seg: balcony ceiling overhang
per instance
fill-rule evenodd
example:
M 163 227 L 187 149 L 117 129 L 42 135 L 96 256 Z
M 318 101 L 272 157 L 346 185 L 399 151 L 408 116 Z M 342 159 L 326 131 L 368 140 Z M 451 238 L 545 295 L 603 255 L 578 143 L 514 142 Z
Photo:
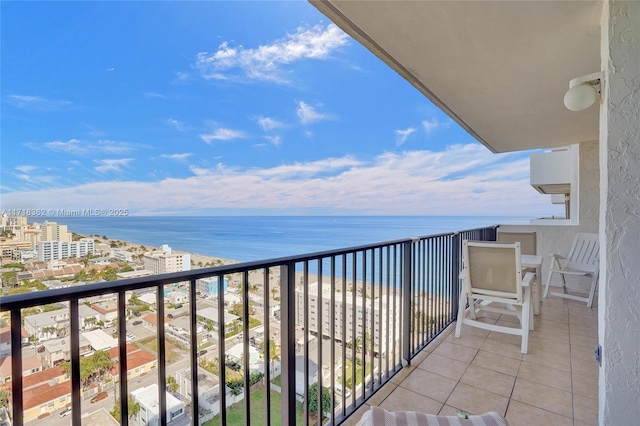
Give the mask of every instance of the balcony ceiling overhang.
M 562 146 L 581 142 L 598 140 L 599 110 L 596 104 L 581 112 L 572 112 L 564 107 L 563 98 L 571 79 L 600 71 L 600 26 L 603 3 L 598 1 L 396 1 L 308 0 L 339 26 L 389 65 L 478 140 L 495 153 Z

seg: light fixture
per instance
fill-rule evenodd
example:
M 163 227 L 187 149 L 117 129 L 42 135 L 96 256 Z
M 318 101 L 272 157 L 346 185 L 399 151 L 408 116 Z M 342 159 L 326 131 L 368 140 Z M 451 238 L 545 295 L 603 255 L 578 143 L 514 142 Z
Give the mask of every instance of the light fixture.
M 572 111 L 581 111 L 586 109 L 592 105 L 596 100 L 601 91 L 600 84 L 604 73 L 601 72 L 596 73 L 572 79 L 569 84 L 569 89 L 564 97 L 564 103 L 567 108 Z

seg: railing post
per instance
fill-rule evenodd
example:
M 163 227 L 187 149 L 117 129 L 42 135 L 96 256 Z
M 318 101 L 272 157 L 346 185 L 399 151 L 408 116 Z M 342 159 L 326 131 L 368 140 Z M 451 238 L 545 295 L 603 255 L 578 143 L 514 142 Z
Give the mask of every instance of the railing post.
M 412 274 L 412 262 L 413 252 L 412 247 L 413 241 L 408 241 L 403 244 L 403 262 L 402 285 L 402 292 L 403 296 L 402 303 L 403 308 L 402 315 L 402 324 L 404 329 L 401 333 L 402 337 L 402 360 L 408 364 L 410 363 L 411 355 L 411 349 L 410 344 L 412 333 L 413 333 L 411 320 L 412 316 L 411 307 L 411 302 Z
M 22 361 L 22 343 L 21 320 L 21 312 L 19 308 L 15 308 L 10 312 L 11 329 L 12 374 L 11 372 L 13 407 L 13 424 L 18 425 L 23 425 L 23 402 Z
M 282 424 L 288 425 L 292 425 L 296 424 L 296 404 L 295 373 L 296 369 L 295 358 L 295 263 L 291 262 L 281 266 L 280 280 L 281 308 L 281 321 L 282 327 L 281 331 L 282 389 L 282 397 L 281 401 L 282 415 Z
M 121 416 L 120 421 L 121 425 L 127 426 L 129 418 L 128 407 L 128 378 L 127 374 L 128 370 L 127 365 L 127 350 L 126 343 L 122 344 L 125 340 L 122 336 L 126 336 L 126 293 L 123 289 L 118 292 L 118 334 L 120 342 L 118 351 L 119 371 L 120 403 L 120 412 Z M 116 390 L 117 387 L 114 387 L 114 397 Z
M 199 417 L 198 373 L 198 359 L 197 326 L 198 326 L 196 318 L 197 312 L 196 279 L 191 279 L 189 287 L 189 312 L 190 334 L 190 339 L 191 349 L 190 354 L 191 390 L 192 425 L 196 426 L 200 424 Z M 220 277 L 218 277 L 218 289 L 220 293 L 223 287 L 223 283 L 220 282 Z M 218 389 L 222 388 L 220 385 Z
M 452 239 L 452 268 L 451 272 L 453 288 L 454 289 L 452 297 L 452 311 L 450 315 L 454 318 L 457 318 L 457 313 L 459 308 L 460 284 L 459 279 L 461 266 L 460 261 L 461 239 L 461 234 L 458 232 L 454 232 Z
M 69 311 L 70 319 L 70 356 L 71 360 L 70 364 L 71 368 L 71 388 L 72 410 L 72 426 L 81 426 L 81 417 L 82 413 L 81 400 L 80 359 L 79 352 L 79 342 L 80 324 L 78 299 L 74 299 L 70 301 Z

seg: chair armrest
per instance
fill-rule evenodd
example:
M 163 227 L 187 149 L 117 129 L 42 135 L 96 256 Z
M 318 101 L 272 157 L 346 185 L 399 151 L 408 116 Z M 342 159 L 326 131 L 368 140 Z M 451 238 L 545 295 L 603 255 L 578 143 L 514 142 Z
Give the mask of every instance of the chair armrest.
M 567 259 L 567 257 L 557 254 L 552 253 L 549 255 L 553 258 L 558 259 Z
M 525 287 L 529 287 L 531 283 L 531 281 L 533 281 L 535 277 L 535 273 L 533 272 L 527 272 L 524 277 L 522 281 L 522 286 Z

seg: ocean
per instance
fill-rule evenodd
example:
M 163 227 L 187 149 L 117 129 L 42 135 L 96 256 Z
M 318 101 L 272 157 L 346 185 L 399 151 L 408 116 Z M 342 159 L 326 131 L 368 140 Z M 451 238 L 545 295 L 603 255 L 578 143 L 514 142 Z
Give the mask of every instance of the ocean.
M 126 217 L 70 217 L 45 218 L 67 226 L 69 230 L 82 235 L 98 235 L 149 246 L 170 245 L 172 249 L 216 257 L 241 261 L 253 261 L 315 252 L 413 237 L 430 235 L 501 224 L 528 224 L 528 217 L 475 216 L 205 216 L 194 217 L 190 216 L 130 216 Z

